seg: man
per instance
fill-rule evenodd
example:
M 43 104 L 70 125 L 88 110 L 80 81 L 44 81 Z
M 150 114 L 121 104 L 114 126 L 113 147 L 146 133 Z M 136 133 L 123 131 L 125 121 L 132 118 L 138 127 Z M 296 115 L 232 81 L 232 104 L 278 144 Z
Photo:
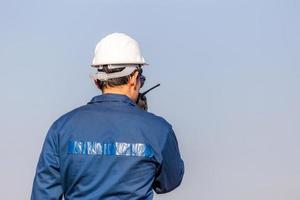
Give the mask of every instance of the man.
M 54 122 L 47 134 L 39 160 L 34 181 L 31 200 L 55 200 L 64 198 L 66 200 L 135 200 L 139 199 L 148 200 L 153 198 L 153 190 L 158 194 L 168 192 L 176 188 L 181 182 L 184 171 L 184 165 L 180 155 L 176 138 L 171 125 L 165 120 L 140 108 L 136 103 L 145 78 L 142 74 L 142 68 L 146 63 L 140 51 L 138 43 L 127 35 L 119 33 L 115 33 L 107 36 L 100 41 L 96 47 L 92 66 L 97 68 L 98 72 L 93 76 L 96 86 L 101 89 L 103 94 L 95 97 L 87 104 L 64 115 Z

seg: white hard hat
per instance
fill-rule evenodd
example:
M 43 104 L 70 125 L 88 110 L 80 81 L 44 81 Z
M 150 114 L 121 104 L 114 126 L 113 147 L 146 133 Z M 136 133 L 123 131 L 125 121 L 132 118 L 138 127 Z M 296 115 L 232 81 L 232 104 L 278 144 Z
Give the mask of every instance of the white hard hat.
M 95 52 L 92 64 L 91 66 L 96 67 L 103 65 L 126 64 L 134 64 L 147 65 L 142 55 L 140 50 L 139 45 L 134 39 L 125 34 L 121 33 L 113 33 L 103 38 L 97 45 L 95 49 Z

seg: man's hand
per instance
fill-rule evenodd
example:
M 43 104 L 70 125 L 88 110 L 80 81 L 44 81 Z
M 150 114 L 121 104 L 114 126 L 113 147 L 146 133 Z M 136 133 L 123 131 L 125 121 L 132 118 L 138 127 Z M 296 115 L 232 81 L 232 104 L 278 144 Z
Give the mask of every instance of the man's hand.
M 140 93 L 139 94 L 137 101 L 138 108 L 139 106 L 140 108 L 145 110 L 146 112 L 148 109 L 147 100 L 146 96 L 145 96 Z

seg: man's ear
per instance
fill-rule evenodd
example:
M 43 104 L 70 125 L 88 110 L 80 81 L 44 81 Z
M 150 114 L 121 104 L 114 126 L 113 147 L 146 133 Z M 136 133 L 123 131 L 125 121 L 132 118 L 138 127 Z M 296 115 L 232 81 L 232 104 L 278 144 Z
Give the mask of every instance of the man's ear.
M 136 70 L 132 76 L 130 76 L 129 80 L 129 84 L 133 86 L 136 86 L 137 84 L 137 79 L 139 72 L 137 71 Z

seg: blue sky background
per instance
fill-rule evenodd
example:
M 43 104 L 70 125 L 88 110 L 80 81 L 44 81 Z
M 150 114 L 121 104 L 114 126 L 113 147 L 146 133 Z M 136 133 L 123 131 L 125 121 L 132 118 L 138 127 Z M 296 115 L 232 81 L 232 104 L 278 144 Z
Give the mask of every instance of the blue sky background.
M 1 103 L 0 101 L 1 140 L 0 191 L 2 199 L 24 200 L 29 198 L 37 161 L 46 132 L 53 121 L 66 112 L 87 102 L 99 92 L 94 86 L 88 75 L 94 71 L 89 67 L 91 62 L 95 45 L 104 36 L 113 32 L 125 32 L 140 42 L 145 58 L 150 64 L 144 71 L 147 78 L 145 89 L 159 82 L 163 85 L 148 95 L 150 111 L 166 118 L 174 126 L 186 165 L 186 173 L 181 187 L 169 194 L 156 196 L 158 200 L 200 199 L 207 200 L 300 200 L 300 106 L 299 80 L 300 74 L 300 2 L 296 0 L 212 0 L 196 1 L 170 0 L 158 1 L 116 0 L 104 1 L 100 0 L 22 1 L 0 1 L 0 75 Z

